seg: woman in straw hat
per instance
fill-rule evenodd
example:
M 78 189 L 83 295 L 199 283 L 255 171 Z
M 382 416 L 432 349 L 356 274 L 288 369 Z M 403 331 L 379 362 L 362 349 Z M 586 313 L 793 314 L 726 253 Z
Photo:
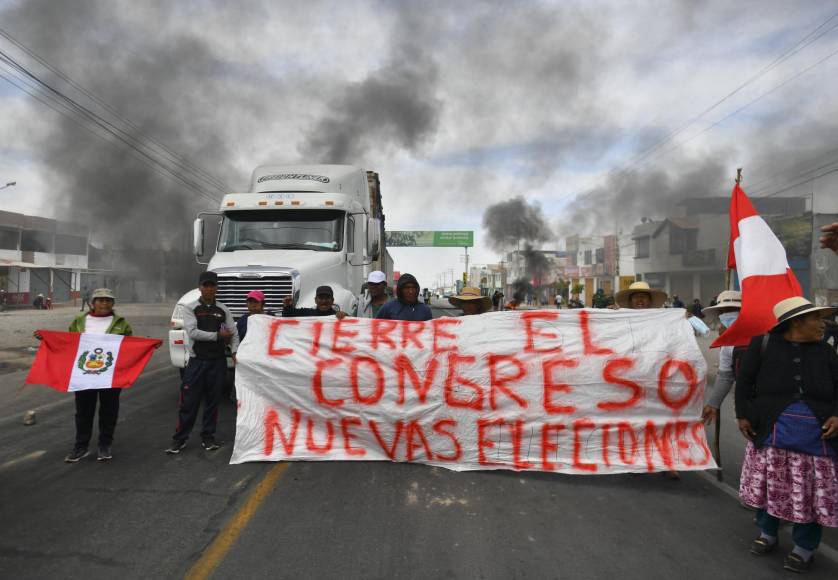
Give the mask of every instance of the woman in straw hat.
M 640 309 L 657 308 L 662 308 L 667 297 L 666 293 L 661 290 L 651 288 L 647 282 L 633 282 L 628 289 L 619 291 L 615 296 L 615 301 L 616 305 L 622 308 Z
M 758 509 L 756 520 L 761 530 L 760 536 L 751 543 L 750 552 L 757 555 L 769 554 L 778 546 L 777 534 L 781 519 L 794 523 L 792 535 L 795 546 L 785 559 L 784 568 L 801 573 L 810 568 L 813 553 L 819 545 L 823 526 L 838 527 L 838 379 L 838 357 L 822 340 L 824 329 L 823 317 L 831 315 L 838 309 L 817 307 L 803 297 L 793 297 L 780 302 L 773 307 L 777 323 L 767 335 L 754 337 L 743 358 L 735 390 L 736 414 L 740 431 L 748 441 L 740 482 L 740 496 L 744 504 Z
M 615 303 L 618 307 L 634 309 L 642 309 L 661 308 L 667 297 L 666 293 L 661 290 L 651 288 L 647 282 L 633 282 L 628 289 L 618 292 L 615 296 Z M 678 472 L 673 470 L 665 472 L 665 476 L 669 479 L 676 480 L 680 479 Z
M 715 382 L 709 394 L 707 402 L 703 409 L 702 418 L 706 423 L 710 423 L 718 419 L 719 410 L 723 401 L 728 394 L 732 386 L 743 356 L 746 349 L 740 347 L 724 346 L 719 349 L 719 363 Z M 742 306 L 741 292 L 728 290 L 720 293 L 715 304 L 702 310 L 707 322 L 718 323 L 719 336 L 736 321 Z
M 483 296 L 479 288 L 471 287 L 464 287 L 459 295 L 455 296 L 449 297 L 449 302 L 454 306 L 461 309 L 464 316 L 471 315 L 479 315 L 492 309 L 492 302 L 491 298 L 487 296 Z

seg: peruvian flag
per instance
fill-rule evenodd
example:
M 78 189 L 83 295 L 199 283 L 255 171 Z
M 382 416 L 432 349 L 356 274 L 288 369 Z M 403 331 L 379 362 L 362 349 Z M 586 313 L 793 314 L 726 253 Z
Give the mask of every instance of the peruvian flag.
M 784 247 L 767 224 L 758 214 L 747 196 L 737 183 L 733 188 L 730 209 L 730 227 L 731 231 L 728 260 L 728 268 L 736 269 L 742 294 L 742 309 L 736 321 L 710 347 L 747 345 L 752 337 L 766 333 L 776 322 L 773 312 L 774 305 L 787 298 L 802 295 L 801 287 L 789 265 Z
M 162 344 L 161 340 L 109 334 L 77 333 L 39 330 L 42 341 L 25 383 L 44 385 L 60 391 L 71 392 L 90 389 L 127 388 L 135 382 L 150 359 L 154 350 Z

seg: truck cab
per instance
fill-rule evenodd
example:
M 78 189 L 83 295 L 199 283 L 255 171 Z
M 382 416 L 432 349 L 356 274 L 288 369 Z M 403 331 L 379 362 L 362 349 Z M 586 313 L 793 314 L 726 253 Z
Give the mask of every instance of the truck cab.
M 382 246 L 384 225 L 378 175 L 350 165 L 312 165 L 278 166 L 259 166 L 253 171 L 249 192 L 225 194 L 218 212 L 200 214 L 193 224 L 193 245 L 197 260 L 218 274 L 217 300 L 227 306 L 236 320 L 247 312 L 245 296 L 252 290 L 262 290 L 266 297 L 265 308 L 280 315 L 285 296 L 291 296 L 297 305 L 313 307 L 315 290 L 319 285 L 330 285 L 334 291 L 336 307 L 353 315 L 357 309 L 357 297 L 369 272 L 377 269 L 387 272 L 387 263 Z M 200 292 L 195 288 L 183 296 L 175 307 L 170 324 L 169 343 L 172 365 L 183 368 L 188 362 L 188 337 L 184 331 L 182 309 L 184 305 L 198 298 Z M 219 226 L 217 236 L 205 236 L 210 219 Z M 209 261 L 202 261 L 209 254 Z

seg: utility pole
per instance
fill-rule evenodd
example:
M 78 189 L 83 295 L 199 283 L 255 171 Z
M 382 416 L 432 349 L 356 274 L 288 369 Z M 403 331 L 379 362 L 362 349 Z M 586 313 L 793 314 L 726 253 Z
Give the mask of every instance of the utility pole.
M 469 265 L 469 263 L 468 246 L 464 247 L 465 253 L 465 260 L 464 285 L 468 285 L 468 281 L 470 276 Z

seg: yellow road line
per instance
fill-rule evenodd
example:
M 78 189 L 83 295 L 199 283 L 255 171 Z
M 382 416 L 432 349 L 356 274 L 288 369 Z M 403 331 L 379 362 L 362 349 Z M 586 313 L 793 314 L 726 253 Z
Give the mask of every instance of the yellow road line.
M 235 543 L 264 500 L 272 490 L 290 464 L 286 463 L 277 463 L 257 485 L 248 498 L 245 504 L 227 524 L 197 561 L 184 576 L 185 580 L 203 580 L 210 577 L 214 571 L 221 563 L 228 552 Z

